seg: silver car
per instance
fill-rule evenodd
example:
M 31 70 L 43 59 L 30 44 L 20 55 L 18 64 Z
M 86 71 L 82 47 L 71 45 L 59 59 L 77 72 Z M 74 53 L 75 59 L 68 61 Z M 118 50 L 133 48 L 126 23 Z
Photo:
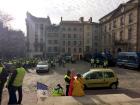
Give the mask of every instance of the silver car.
M 37 73 L 42 72 L 49 72 L 49 65 L 47 61 L 41 61 L 37 64 L 36 69 L 36 71 Z

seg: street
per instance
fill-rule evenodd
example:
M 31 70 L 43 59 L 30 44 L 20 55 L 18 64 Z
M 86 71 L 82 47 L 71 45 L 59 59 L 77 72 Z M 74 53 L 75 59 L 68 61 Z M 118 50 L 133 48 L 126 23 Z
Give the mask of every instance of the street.
M 57 65 L 56 69 L 50 69 L 50 71 L 49 73 L 37 74 L 36 73 L 35 69 L 31 70 L 30 68 L 29 73 L 26 74 L 24 81 L 23 89 L 24 93 L 23 99 L 23 103 L 28 104 L 32 103 L 36 104 L 37 103 L 36 88 L 36 83 L 39 82 L 46 84 L 49 88 L 49 96 L 51 96 L 50 91 L 51 93 L 52 88 L 56 86 L 59 82 L 65 89 L 64 75 L 68 69 L 72 69 L 75 73 L 80 73 L 82 74 L 86 72 L 90 69 L 90 65 L 86 62 L 82 61 L 80 61 L 75 64 L 66 64 L 66 66 L 65 68 L 61 67 L 57 67 L 59 66 Z M 86 95 L 90 95 L 107 94 L 121 94 L 121 93 L 126 95 L 132 98 L 140 98 L 140 71 L 124 69 L 116 67 L 111 68 L 117 73 L 119 80 L 119 87 L 117 90 L 107 89 L 91 89 L 85 90 Z M 8 100 L 8 96 L 7 89 L 4 89 L 3 98 L 3 104 L 1 105 L 5 105 L 6 104 Z

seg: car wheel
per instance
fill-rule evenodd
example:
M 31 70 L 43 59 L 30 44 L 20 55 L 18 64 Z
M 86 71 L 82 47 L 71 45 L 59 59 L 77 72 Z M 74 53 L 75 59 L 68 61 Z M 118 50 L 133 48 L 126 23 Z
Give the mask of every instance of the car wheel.
M 110 89 L 117 89 L 117 85 L 118 84 L 114 83 L 113 84 L 112 83 L 110 87 L 112 88 Z

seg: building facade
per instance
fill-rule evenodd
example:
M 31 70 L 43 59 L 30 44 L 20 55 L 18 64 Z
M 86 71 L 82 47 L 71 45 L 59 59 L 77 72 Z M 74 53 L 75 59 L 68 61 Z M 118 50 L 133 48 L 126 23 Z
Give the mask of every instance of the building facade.
M 103 49 L 107 49 L 109 50 L 114 54 L 118 53 L 120 51 L 140 51 L 140 16 L 140 0 L 131 0 L 126 3 L 121 4 L 118 8 L 113 11 L 102 18 L 100 19 L 101 31 L 102 47 L 102 51 Z
M 67 20 L 63 20 L 61 17 L 61 21 L 59 25 L 55 25 L 51 24 L 50 18 L 40 18 L 33 16 L 29 13 L 27 13 L 26 23 L 27 29 L 27 48 L 28 56 L 31 57 L 38 57 L 36 56 L 43 57 L 53 56 L 62 55 L 71 55 L 78 59 L 82 58 L 85 54 L 89 53 L 93 53 L 94 51 L 99 49 L 99 45 L 98 41 L 99 37 L 99 24 L 97 23 L 92 22 L 92 18 L 91 17 L 88 21 L 84 21 L 84 17 L 81 17 L 79 20 L 75 21 Z
M 61 17 L 60 28 L 60 53 L 61 55 L 68 54 L 69 54 L 76 57 L 78 59 L 83 56 L 83 45 L 84 41 L 83 34 L 84 34 L 83 27 L 83 23 L 80 21 L 66 21 L 62 20 L 62 19 Z
M 36 56 L 40 57 L 44 56 L 45 50 L 46 49 L 45 46 L 46 48 L 45 43 L 46 43 L 45 36 L 47 27 L 51 25 L 51 22 L 49 17 L 45 18 L 39 18 L 34 16 L 27 12 L 26 24 L 27 30 L 27 48 L 28 56 L 31 57 L 38 57 Z
M 60 54 L 60 41 L 59 30 L 59 26 L 55 25 L 50 25 L 50 26 L 46 28 L 45 33 L 46 31 L 45 38 L 45 47 L 46 45 L 45 49 L 46 47 L 45 51 L 45 55 L 46 57 L 49 56 L 56 56 Z

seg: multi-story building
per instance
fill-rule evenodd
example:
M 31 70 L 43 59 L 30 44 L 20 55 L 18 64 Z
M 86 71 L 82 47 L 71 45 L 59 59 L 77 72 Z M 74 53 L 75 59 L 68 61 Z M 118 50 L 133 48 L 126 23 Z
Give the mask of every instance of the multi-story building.
M 39 18 L 34 16 L 27 12 L 26 24 L 27 30 L 27 48 L 28 56 L 32 57 L 37 56 L 43 57 L 42 56 L 44 55 L 46 47 L 45 44 L 46 43 L 45 38 L 45 32 L 46 34 L 45 29 L 46 31 L 47 27 L 51 25 L 51 22 L 49 17 L 45 18 Z
M 90 18 L 89 21 L 83 21 L 84 29 L 84 53 L 87 53 L 92 52 L 93 48 L 92 50 L 93 39 L 92 41 L 93 37 L 92 39 L 93 35 L 92 37 L 93 33 L 92 35 L 93 30 L 92 32 L 93 28 L 92 18 Z M 83 18 L 83 17 L 82 16 L 82 18 Z
M 51 26 L 47 27 L 45 31 L 46 31 L 45 38 L 45 43 L 46 41 L 45 46 L 46 46 L 45 49 L 46 47 L 45 51 L 45 55 L 48 56 L 55 56 L 59 55 L 60 51 L 60 46 L 59 42 L 60 44 L 59 30 L 59 26 L 55 25 L 49 25 Z
M 101 46 L 101 42 L 100 38 L 101 40 L 101 35 L 100 24 L 98 23 L 93 22 L 92 25 L 92 53 L 98 51 L 99 53 L 102 49 Z
M 121 4 L 118 8 L 113 11 L 102 18 L 100 19 L 102 34 L 101 32 L 102 40 L 102 49 L 110 49 L 111 52 L 115 54 L 120 51 L 140 51 L 140 0 L 131 0 L 126 3 Z
M 92 22 L 92 18 L 89 19 L 89 21 L 84 21 L 84 18 L 82 17 L 77 21 L 70 21 L 62 20 L 62 17 L 59 25 L 52 25 L 49 17 L 47 18 L 38 18 L 34 16 L 33 16 L 29 13 L 27 13 L 26 26 L 27 24 L 27 48 L 28 56 L 32 57 L 36 56 L 40 56 L 40 57 L 44 56 L 45 57 L 49 56 L 53 56 L 69 54 L 73 56 L 78 59 L 82 58 L 84 55 L 85 54 L 93 52 L 99 49 L 99 42 L 98 44 L 99 36 L 99 24 L 97 23 Z
M 83 31 L 84 29 L 82 21 L 66 21 L 62 20 L 62 19 L 61 17 L 60 28 L 60 54 L 62 55 L 66 54 L 70 54 L 76 57 L 77 58 L 79 58 L 83 56 L 83 50 L 84 36 L 83 38 L 84 31 Z

